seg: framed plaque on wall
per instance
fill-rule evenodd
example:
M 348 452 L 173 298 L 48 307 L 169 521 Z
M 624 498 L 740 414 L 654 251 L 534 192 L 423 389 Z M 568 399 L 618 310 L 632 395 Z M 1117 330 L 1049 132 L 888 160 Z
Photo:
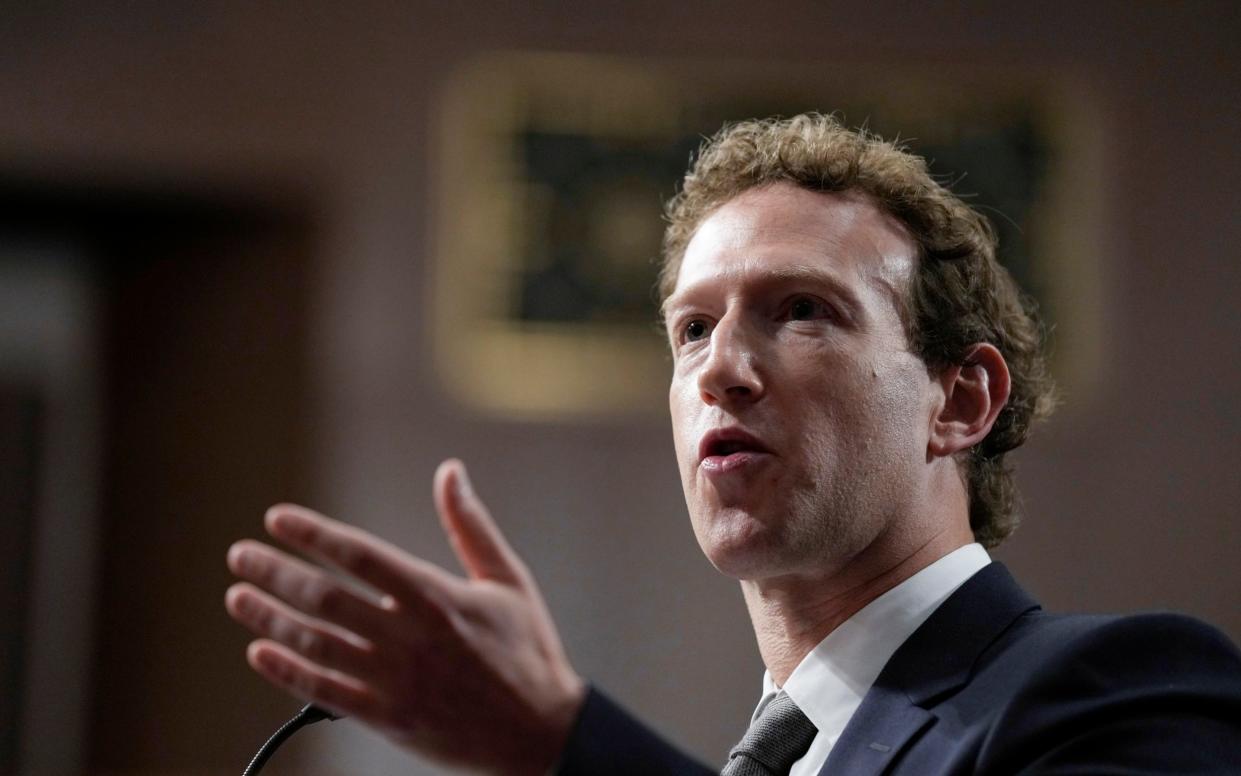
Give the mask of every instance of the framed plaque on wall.
M 927 158 L 935 175 L 990 218 L 1000 235 L 1002 260 L 1037 300 L 1055 334 L 1054 369 L 1061 384 L 1078 391 L 1090 381 L 1098 345 L 1099 129 L 1086 94 L 1045 74 L 916 67 L 904 62 L 863 65 L 672 61 L 514 52 L 482 57 L 461 70 L 444 87 L 439 127 L 436 238 L 431 310 L 437 369 L 450 394 L 480 412 L 520 418 L 611 416 L 663 412 L 669 365 L 654 291 L 663 226 L 662 209 L 703 140 L 731 120 L 814 111 L 835 113 L 846 125 L 865 127 Z

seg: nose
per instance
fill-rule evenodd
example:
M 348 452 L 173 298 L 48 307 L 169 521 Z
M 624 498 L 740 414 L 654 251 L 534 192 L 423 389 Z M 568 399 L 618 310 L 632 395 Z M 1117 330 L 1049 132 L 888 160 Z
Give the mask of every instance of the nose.
M 711 332 L 709 350 L 698 376 L 698 386 L 702 400 L 709 405 L 721 405 L 754 403 L 764 395 L 765 387 L 760 367 L 754 332 L 749 331 L 744 321 L 732 316 L 724 316 Z

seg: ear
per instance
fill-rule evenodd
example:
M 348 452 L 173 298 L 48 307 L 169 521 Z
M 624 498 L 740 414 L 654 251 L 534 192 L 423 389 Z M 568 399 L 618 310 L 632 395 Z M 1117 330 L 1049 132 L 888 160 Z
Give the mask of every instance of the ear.
M 944 394 L 944 402 L 937 415 L 933 418 L 928 443 L 928 452 L 935 457 L 951 456 L 976 445 L 986 437 L 1009 397 L 1011 385 L 1009 372 L 1005 360 L 997 348 L 988 343 L 979 343 L 968 349 L 962 363 L 943 369 L 938 378 Z

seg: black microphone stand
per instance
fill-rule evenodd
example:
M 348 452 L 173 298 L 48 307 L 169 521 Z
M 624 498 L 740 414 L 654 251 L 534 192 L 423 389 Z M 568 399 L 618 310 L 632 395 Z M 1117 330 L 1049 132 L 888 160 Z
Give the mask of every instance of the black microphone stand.
M 281 744 L 301 728 L 323 720 L 336 720 L 338 717 L 312 704 L 307 704 L 291 719 L 279 728 L 260 748 L 244 771 L 242 776 L 255 776 L 270 758 Z

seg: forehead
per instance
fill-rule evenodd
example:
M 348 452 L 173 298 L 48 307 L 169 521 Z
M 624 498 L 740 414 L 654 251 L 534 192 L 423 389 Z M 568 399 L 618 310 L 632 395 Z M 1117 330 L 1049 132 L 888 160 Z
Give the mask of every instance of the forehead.
M 729 280 L 744 281 L 812 269 L 826 272 L 861 295 L 870 291 L 903 294 L 913 269 L 917 248 L 900 222 L 878 209 L 864 194 L 815 192 L 790 184 L 780 183 L 747 191 L 730 200 L 704 219 L 687 245 L 670 302 L 702 286 Z

